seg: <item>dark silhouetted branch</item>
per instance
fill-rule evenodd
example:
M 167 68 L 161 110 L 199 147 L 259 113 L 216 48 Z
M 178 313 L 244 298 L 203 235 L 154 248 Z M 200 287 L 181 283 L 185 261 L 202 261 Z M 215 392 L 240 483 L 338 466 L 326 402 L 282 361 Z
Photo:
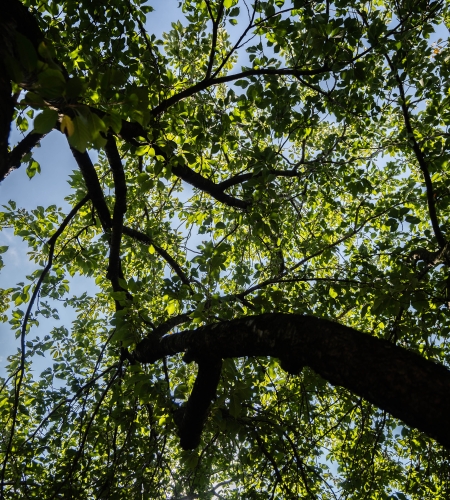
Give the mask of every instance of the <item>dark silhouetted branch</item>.
M 248 317 L 201 327 L 196 330 L 189 330 L 161 337 L 148 337 L 138 344 L 133 355 L 138 362 L 152 363 L 164 357 L 187 351 L 196 359 L 233 358 L 247 356 L 271 356 L 279 358 L 284 366 L 288 367 L 291 373 L 298 373 L 304 365 L 310 367 L 330 383 L 344 387 L 390 413 L 407 424 L 420 430 L 434 438 L 443 445 L 450 448 L 450 428 L 448 424 L 450 412 L 450 372 L 446 367 L 427 360 L 415 353 L 394 345 L 389 342 L 327 320 L 308 316 L 276 313 Z
M 71 148 L 72 153 L 83 176 L 91 199 L 100 219 L 101 225 L 106 232 L 110 228 L 112 223 L 109 209 L 106 203 L 102 189 L 94 166 L 87 152 L 82 153 L 72 147 Z
M 223 15 L 224 7 L 223 0 L 221 1 L 216 18 L 214 18 L 213 11 L 212 13 L 210 2 L 206 0 L 206 3 L 211 20 L 213 25 L 212 34 L 211 48 L 208 65 L 205 78 L 207 81 L 211 76 L 213 66 L 216 52 L 217 41 L 218 29 Z
M 217 200 L 229 206 L 242 209 L 247 209 L 251 204 L 251 200 L 242 200 L 229 195 L 224 192 L 224 188 L 219 187 L 219 185 L 208 179 L 207 179 L 193 170 L 186 166 L 177 165 L 172 167 L 172 173 L 186 182 L 200 190 L 207 193 Z
M 216 397 L 216 392 L 220 377 L 222 364 L 222 359 L 215 359 L 207 358 L 198 361 L 198 373 L 191 393 L 186 404 L 180 408 L 174 418 L 178 426 L 178 431 L 181 447 L 186 450 L 194 449 L 199 445 L 203 428 L 208 415 L 208 411 L 211 403 Z
M 315 69 L 302 70 L 286 68 L 271 68 L 251 69 L 243 71 L 239 73 L 214 78 L 202 81 L 176 94 L 162 102 L 152 110 L 152 115 L 156 116 L 164 112 L 173 105 L 182 100 L 206 89 L 213 86 L 252 76 L 292 76 L 296 77 L 300 76 L 312 76 L 330 72 L 330 67 L 326 64 L 325 65 Z
M 263 175 L 271 175 L 275 177 L 298 177 L 299 175 L 298 171 L 296 170 L 279 171 L 274 169 L 266 170 L 262 172 L 255 173 L 251 172 L 234 176 L 221 182 L 217 185 L 219 189 L 225 190 L 235 185 L 242 183 L 251 179 L 259 177 Z
M 12 171 L 20 167 L 23 157 L 31 151 L 39 142 L 46 135 L 32 132 L 26 135 L 23 140 L 18 143 L 9 154 L 7 160 L 8 170 L 4 176 L 0 176 L 0 182 Z
M 431 224 L 437 241 L 440 248 L 443 249 L 446 244 L 446 240 L 441 231 L 437 215 L 434 195 L 433 186 L 426 159 L 415 137 L 414 130 L 412 126 L 408 107 L 403 83 L 392 61 L 388 55 L 385 55 L 389 65 L 395 77 L 399 91 L 401 100 L 401 105 L 406 131 L 416 158 L 423 175 L 426 187 L 428 208 Z
M 108 271 L 107 275 L 112 284 L 114 291 L 120 291 L 122 288 L 119 283 L 119 279 L 123 277 L 120 257 L 121 243 L 123 228 L 123 218 L 127 208 L 127 189 L 125 175 L 120 157 L 114 137 L 109 134 L 105 148 L 106 155 L 112 171 L 115 189 L 115 200 L 113 214 Z

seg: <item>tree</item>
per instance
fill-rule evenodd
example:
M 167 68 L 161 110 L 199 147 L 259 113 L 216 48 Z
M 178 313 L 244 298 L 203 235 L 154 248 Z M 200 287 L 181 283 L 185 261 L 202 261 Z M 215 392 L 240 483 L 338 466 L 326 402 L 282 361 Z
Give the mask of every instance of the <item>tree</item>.
M 1 498 L 305 498 L 442 499 L 450 497 L 449 242 L 450 148 L 448 10 L 444 2 L 423 0 L 368 2 L 184 0 L 169 32 L 159 41 L 150 31 L 153 9 L 142 0 L 77 1 L 11 0 L 4 5 L 0 25 L 0 180 L 13 184 L 15 170 L 25 163 L 30 179 L 41 170 L 32 153 L 39 144 L 63 133 L 79 168 L 72 173 L 69 214 L 53 205 L 29 212 L 4 199 L 0 222 L 27 243 L 37 270 L 12 289 L 1 289 L 0 313 L 20 341 L 20 350 L 8 358 L 7 373 L 1 384 Z M 75 308 L 78 319 L 43 336 L 38 323 L 63 313 L 64 307 Z M 92 277 L 92 288 L 79 296 L 70 295 L 70 276 Z M 24 133 L 18 144 L 9 144 L 11 126 Z M 40 355 L 47 365 L 42 374 L 32 371 Z

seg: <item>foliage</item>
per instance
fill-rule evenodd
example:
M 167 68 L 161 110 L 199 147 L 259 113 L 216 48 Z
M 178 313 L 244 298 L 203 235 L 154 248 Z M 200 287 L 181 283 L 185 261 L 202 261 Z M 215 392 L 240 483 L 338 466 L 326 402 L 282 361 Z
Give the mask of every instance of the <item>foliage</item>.
M 35 145 L 63 132 L 80 168 L 71 174 L 70 215 L 55 206 L 39 207 L 29 212 L 4 199 L 0 223 L 26 241 L 37 270 L 12 289 L 1 290 L 0 319 L 7 321 L 22 347 L 10 357 L 0 395 L 2 494 L 7 498 L 305 498 L 442 499 L 450 497 L 449 454 L 441 445 L 345 388 L 331 385 L 307 367 L 296 377 L 281 369 L 276 358 L 253 356 L 224 360 L 219 385 L 197 449 L 181 450 L 177 433 L 177 416 L 194 385 L 197 369 L 178 354 L 150 363 L 138 363 L 132 352 L 147 335 L 167 334 L 255 314 L 276 312 L 306 314 L 336 321 L 421 354 L 425 358 L 449 367 L 450 254 L 446 235 L 450 215 L 449 112 L 450 50 L 447 39 L 448 5 L 429 0 L 309 1 L 184 0 L 169 32 L 160 41 L 151 32 L 153 9 L 142 0 L 25 0 L 31 28 L 27 31 L 14 21 L 13 7 L 1 44 L 2 69 L 9 75 L 0 79 L 0 99 L 5 103 L 14 95 L 12 126 L 29 135 L 1 157 L 0 172 L 5 184 L 14 182 L 14 169 L 24 162 L 30 179 L 41 170 L 33 155 Z M 43 318 L 64 316 L 64 307 L 75 307 L 77 319 L 42 336 L 38 327 Z M 86 275 L 96 285 L 78 297 L 70 294 L 71 276 Z M 44 356 L 49 366 L 40 374 L 32 370 L 37 357 Z

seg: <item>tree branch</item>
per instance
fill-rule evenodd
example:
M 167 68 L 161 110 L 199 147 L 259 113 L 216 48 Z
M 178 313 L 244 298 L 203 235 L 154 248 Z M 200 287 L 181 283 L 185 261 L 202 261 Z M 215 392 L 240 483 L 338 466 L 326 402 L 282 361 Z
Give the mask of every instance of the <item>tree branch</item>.
M 137 230 L 124 226 L 123 229 L 123 233 L 147 245 L 152 245 L 155 249 L 155 250 L 169 265 L 179 277 L 181 279 L 182 283 L 190 287 L 191 283 L 188 277 L 175 260 L 167 251 L 155 243 L 152 238 L 145 234 Z
M 275 459 L 271 453 L 268 450 L 260 436 L 256 427 L 253 428 L 255 438 L 258 445 L 263 454 L 271 464 L 273 468 L 278 482 L 282 484 L 283 480 L 278 467 Z
M 211 402 L 215 398 L 221 372 L 222 362 L 221 358 L 215 359 L 209 357 L 198 361 L 198 371 L 196 380 L 192 391 L 186 404 L 178 410 L 174 418 L 179 430 L 180 444 L 183 449 L 188 450 L 196 448 L 200 443 L 201 435 Z
M 14 170 L 20 167 L 23 157 L 31 151 L 39 142 L 46 134 L 40 134 L 33 132 L 26 135 L 23 140 L 19 142 L 9 154 L 7 160 L 7 171 L 4 173 L 0 173 L 0 182 L 8 175 Z
M 308 366 L 332 384 L 344 387 L 390 413 L 407 424 L 424 432 L 445 446 L 450 448 L 450 428 L 448 424 L 450 413 L 450 371 L 445 367 L 428 360 L 415 353 L 394 345 L 385 340 L 377 338 L 328 320 L 307 316 L 274 313 L 248 317 L 201 327 L 194 331 L 189 330 L 159 338 L 147 338 L 138 344 L 133 355 L 138 362 L 152 363 L 164 357 L 189 350 L 196 358 L 231 358 L 247 356 L 271 356 L 279 358 L 284 366 L 292 373 L 299 373 L 303 366 Z
M 123 274 L 121 266 L 120 253 L 123 228 L 123 218 L 127 208 L 127 189 L 125 176 L 122 164 L 115 140 L 113 136 L 109 135 L 104 149 L 112 171 L 115 189 L 115 201 L 113 214 L 108 271 L 107 275 L 111 281 L 114 291 L 119 291 L 123 289 L 119 284 L 119 278 L 123 278 Z
M 202 80 L 202 81 L 170 97 L 162 102 L 151 111 L 152 115 L 156 116 L 164 112 L 170 107 L 180 101 L 212 86 L 233 81 L 251 76 L 277 75 L 280 76 L 292 76 L 296 77 L 317 75 L 329 72 L 331 68 L 326 64 L 318 68 L 306 70 L 301 70 L 285 68 L 273 68 L 251 69 L 243 71 L 239 73 L 220 77 Z
M 23 78 L 25 79 L 29 76 L 27 70 L 20 62 L 20 58 L 15 57 L 17 54 L 16 38 L 17 34 L 24 36 L 29 40 L 36 50 L 39 44 L 44 37 L 35 18 L 25 6 L 19 0 L 11 0 L 2 3 L 2 13 L 0 17 L 0 182 L 10 173 L 11 167 L 9 159 L 8 148 L 10 130 L 11 122 L 13 118 L 15 104 L 12 94 L 11 76 L 8 71 L 6 61 L 9 59 L 15 59 L 18 69 L 23 72 Z
M 207 193 L 215 199 L 229 206 L 242 209 L 247 209 L 251 204 L 251 200 L 242 200 L 229 195 L 224 192 L 225 188 L 221 188 L 220 185 L 204 177 L 188 167 L 184 165 L 176 165 L 171 168 L 173 174 L 195 187 Z
M 233 186 L 244 182 L 253 178 L 260 177 L 262 174 L 262 172 L 255 173 L 250 171 L 249 173 L 241 174 L 236 175 L 217 184 L 218 188 L 222 190 L 225 190 Z M 298 177 L 299 175 L 298 171 L 294 169 L 292 170 L 282 171 L 271 169 L 264 172 L 265 175 L 272 175 L 276 177 Z
M 71 150 L 85 181 L 92 202 L 99 216 L 104 231 L 108 231 L 112 224 L 110 212 L 105 200 L 103 192 L 94 166 L 87 152 L 82 153 L 71 146 Z
M 414 152 L 425 181 L 428 207 L 430 219 L 435 236 L 439 246 L 442 250 L 446 244 L 446 240 L 441 231 L 436 211 L 433 187 L 426 159 L 415 137 L 414 130 L 412 126 L 403 83 L 389 56 L 385 54 L 385 57 L 396 79 L 401 99 L 401 106 L 406 130 Z
M 26 346 L 25 339 L 28 327 L 28 323 L 34 304 L 44 280 L 51 268 L 53 263 L 54 251 L 57 240 L 69 223 L 82 207 L 86 204 L 89 199 L 89 195 L 87 195 L 75 205 L 52 236 L 46 243 L 49 247 L 49 254 L 47 264 L 43 270 L 34 289 L 24 317 L 21 329 L 20 341 L 21 345 L 21 352 L 20 365 L 15 375 L 19 374 L 15 389 L 14 403 L 11 428 L 9 434 L 9 438 L 2 466 L 0 486 L 0 495 L 3 499 L 4 481 L 6 467 L 12 448 L 12 442 L 14 437 L 19 401 L 21 387 L 25 373 Z
M 201 175 L 185 165 L 171 165 L 171 172 L 178 177 L 200 190 L 207 193 L 218 201 L 219 201 L 229 206 L 242 209 L 247 209 L 251 204 L 251 200 L 242 200 L 229 195 L 224 192 L 224 188 L 220 187 L 220 184 L 217 184 Z M 165 161 L 170 162 L 167 154 L 158 144 L 152 144 L 156 154 L 164 157 Z
M 221 0 L 216 20 L 214 17 L 212 11 L 210 7 L 210 2 L 207 0 L 206 3 L 209 13 L 211 19 L 213 24 L 211 48 L 208 65 L 206 73 L 205 80 L 210 79 L 214 61 L 216 51 L 218 30 L 223 13 L 224 7 L 223 0 Z

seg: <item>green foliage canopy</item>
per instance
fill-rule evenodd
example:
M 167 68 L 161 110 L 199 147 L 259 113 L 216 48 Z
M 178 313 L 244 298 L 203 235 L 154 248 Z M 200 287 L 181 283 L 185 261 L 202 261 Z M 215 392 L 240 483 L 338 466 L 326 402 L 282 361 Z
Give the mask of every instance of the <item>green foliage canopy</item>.
M 160 41 L 151 32 L 153 9 L 142 0 L 10 0 L 0 21 L 0 181 L 14 183 L 14 171 L 23 164 L 32 179 L 42 168 L 32 156 L 36 146 L 64 133 L 79 168 L 70 175 L 70 214 L 52 205 L 28 211 L 2 199 L 1 228 L 10 228 L 27 243 L 37 270 L 12 289 L 1 289 L 0 315 L 20 341 L 20 350 L 8 358 L 7 374 L 0 384 L 0 495 L 5 498 L 291 498 L 444 499 L 450 497 L 448 409 L 449 366 L 450 248 L 447 238 L 450 213 L 450 177 L 448 4 L 425 0 L 382 1 L 184 0 L 169 32 Z M 64 314 L 60 304 L 77 309 L 77 319 L 42 336 L 38 322 Z M 90 276 L 95 286 L 78 297 L 70 293 L 70 276 Z M 25 134 L 16 146 L 8 143 L 11 126 Z M 37 357 L 44 356 L 48 366 L 41 374 L 32 370 Z

